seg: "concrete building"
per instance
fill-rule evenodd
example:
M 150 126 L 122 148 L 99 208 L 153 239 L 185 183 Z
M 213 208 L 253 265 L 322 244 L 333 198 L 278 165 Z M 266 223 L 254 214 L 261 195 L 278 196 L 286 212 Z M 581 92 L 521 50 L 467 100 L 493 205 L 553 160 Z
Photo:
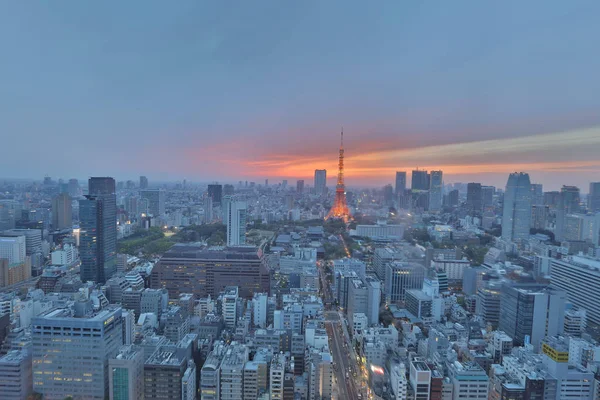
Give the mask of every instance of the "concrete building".
M 252 302 L 253 322 L 256 327 L 265 328 L 267 323 L 268 293 L 255 293 Z
M 52 203 L 52 227 L 59 230 L 72 228 L 72 202 L 71 198 L 68 193 L 62 193 L 53 198 Z
M 325 169 L 321 170 L 317 169 L 316 171 L 315 169 L 314 180 L 314 186 L 315 194 L 321 196 L 325 195 L 327 190 L 327 182 L 326 184 L 327 177 L 327 172 Z
M 218 206 L 216 205 L 221 206 L 222 203 L 223 189 L 222 185 L 218 184 L 209 184 L 207 188 L 207 194 L 212 200 L 213 205 Z
M 431 371 L 425 362 L 425 360 L 420 358 L 415 358 L 415 360 L 410 363 L 410 371 L 409 378 L 410 384 L 414 393 L 414 400 L 430 400 Z
M 481 183 L 467 183 L 467 193 L 466 204 L 469 211 L 476 213 L 481 213 L 483 208 L 483 200 L 482 187 Z
M 430 174 L 429 202 L 429 212 L 440 212 L 442 205 L 443 191 L 442 193 L 443 185 L 443 173 L 440 169 L 440 171 L 431 171 Z
M 381 300 L 381 283 L 376 277 L 369 276 L 365 278 L 365 283 L 367 287 L 368 293 L 368 300 L 366 316 L 368 321 L 368 325 L 379 324 L 379 312 Z
M 433 259 L 431 265 L 434 270 L 446 272 L 448 280 L 454 282 L 463 280 L 465 270 L 470 267 L 470 262 L 466 259 L 459 260 L 439 259 Z
M 4 259 L 8 261 L 9 264 L 18 264 L 24 262 L 26 257 L 26 240 L 25 236 L 15 236 L 13 237 L 0 237 L 0 259 Z
M 414 263 L 394 261 L 388 264 L 387 266 L 385 282 L 385 292 L 386 302 L 389 304 L 396 304 L 404 302 L 406 291 L 412 289 L 421 289 L 425 275 L 425 268 L 419 264 Z
M 269 378 L 270 386 L 270 400 L 283 400 L 284 392 L 284 384 L 285 370 L 286 358 L 284 354 L 277 354 L 274 355 L 270 365 L 270 371 L 269 369 L 270 379 Z
M 437 296 L 426 293 L 422 290 L 414 289 L 406 290 L 406 298 L 405 305 L 407 310 L 416 317 L 423 321 L 426 324 L 430 324 L 435 321 L 439 321 L 443 313 L 443 299 Z
M 154 313 L 159 320 L 163 311 L 166 307 L 168 302 L 168 294 L 166 290 L 156 289 L 144 289 L 141 295 L 140 302 L 140 314 L 145 313 Z
M 116 251 L 117 229 L 115 183 L 113 178 L 89 178 L 89 195 L 84 199 L 79 201 L 80 233 L 81 282 L 93 281 L 99 283 L 105 283 L 116 271 Z
M 404 193 L 406 191 L 407 185 L 407 179 L 406 181 L 407 176 L 406 171 L 398 171 L 396 172 L 395 181 L 395 195 L 397 196 Z
M 147 189 L 140 191 L 140 197 L 148 201 L 148 213 L 155 217 L 159 217 L 165 214 L 165 199 L 166 195 L 164 190 L 160 189 Z
M 223 199 L 223 221 L 226 226 L 226 240 L 227 246 L 238 246 L 246 244 L 246 230 L 247 208 L 247 203 L 239 199 L 229 196 L 225 196 Z
M 249 352 L 247 346 L 236 343 L 232 343 L 225 352 L 220 367 L 220 395 L 219 400 L 243 400 L 244 386 L 243 374 L 244 368 L 249 359 Z
M 0 288 L 13 285 L 31 278 L 32 270 L 31 263 L 28 255 L 24 261 L 19 263 L 14 263 L 10 264 L 7 259 L 0 258 Z
M 568 301 L 572 303 L 579 308 L 586 310 L 587 319 L 596 324 L 600 324 L 600 261 L 581 256 L 572 256 L 561 259 L 551 259 L 551 286 L 555 288 L 566 292 Z
M 353 326 L 353 316 L 357 313 L 361 313 L 366 315 L 368 310 L 368 289 L 366 284 L 360 279 L 352 279 L 349 283 L 348 303 L 347 308 L 347 314 L 349 326 Z
M 234 247 L 222 249 L 204 248 L 197 245 L 181 244 L 172 247 L 153 268 L 150 279 L 150 288 L 166 288 L 172 298 L 177 298 L 180 293 L 192 293 L 198 298 L 203 298 L 209 295 L 216 298 L 226 286 L 237 286 L 239 290 L 239 296 L 250 300 L 255 293 L 270 293 L 270 276 L 265 259 L 259 256 L 257 248 L 245 247 Z
M 589 188 L 588 199 L 587 197 L 588 205 L 588 211 L 593 213 L 600 212 L 600 182 L 590 182 Z
M 225 288 L 221 297 L 221 308 L 222 316 L 224 323 L 227 328 L 231 329 L 235 328 L 237 320 L 237 311 L 238 291 L 238 287 L 232 286 Z
M 393 394 L 393 400 L 408 400 L 408 381 L 406 377 L 407 372 L 404 364 L 400 363 L 392 366 L 390 376 L 391 390 Z
M 128 345 L 120 348 L 117 354 L 113 357 L 109 359 L 108 367 L 109 373 L 109 392 L 110 400 L 117 400 L 140 399 L 144 399 L 144 356 L 143 349 L 136 346 Z
M 266 360 L 254 360 L 246 362 L 244 369 L 244 400 L 257 400 L 260 394 L 267 392 L 268 378 L 268 364 Z
M 360 237 L 367 237 L 376 241 L 386 241 L 401 240 L 404 234 L 405 226 L 402 224 L 388 225 L 385 220 L 381 220 L 373 225 L 357 225 L 355 231 L 351 232 L 352 235 Z
M 7 400 L 26 400 L 33 390 L 32 384 L 33 380 L 32 367 L 32 358 L 30 352 L 26 350 L 12 350 L 0 358 L 0 399 Z
M 487 374 L 478 364 L 473 362 L 463 363 L 456 361 L 448 364 L 448 374 L 453 386 L 453 400 L 468 399 L 477 399 L 486 400 L 488 399 L 489 381 Z
M 172 345 L 159 346 L 155 352 L 144 362 L 144 400 L 175 399 L 180 399 L 183 397 L 182 388 L 182 381 L 187 369 L 188 359 L 185 351 Z
M 516 345 L 524 345 L 528 336 L 535 349 L 539 349 L 540 343 L 544 337 L 557 335 L 563 333 L 566 296 L 565 292 L 552 290 L 543 285 L 532 285 L 524 284 L 516 285 L 504 284 L 502 288 L 499 329 L 511 337 Z
M 0 232 L 0 237 L 15 237 L 24 236 L 26 241 L 25 254 L 30 256 L 36 253 L 42 252 L 42 231 L 39 229 L 11 229 Z
M 111 307 L 92 314 L 92 302 L 80 302 L 75 304 L 75 318 L 69 309 L 54 309 L 32 319 L 33 375 L 33 389 L 48 399 L 63 399 L 68 396 L 103 400 L 109 396 L 109 384 L 108 361 L 115 356 L 123 342 L 121 311 L 120 307 Z M 57 379 L 56 372 L 61 372 Z
M 526 173 L 513 173 L 509 175 L 504 196 L 504 200 L 502 226 L 502 238 L 507 241 L 517 241 L 529 238 L 529 231 L 531 223 L 531 191 L 529 175 Z
M 201 400 L 218 400 L 220 393 L 220 367 L 226 348 L 222 343 L 217 343 L 207 357 L 201 369 L 200 390 Z
M 489 324 L 493 327 L 497 327 L 500 319 L 501 293 L 501 284 L 490 283 L 479 289 L 477 293 L 476 310 L 477 315 L 482 317 L 486 324 Z

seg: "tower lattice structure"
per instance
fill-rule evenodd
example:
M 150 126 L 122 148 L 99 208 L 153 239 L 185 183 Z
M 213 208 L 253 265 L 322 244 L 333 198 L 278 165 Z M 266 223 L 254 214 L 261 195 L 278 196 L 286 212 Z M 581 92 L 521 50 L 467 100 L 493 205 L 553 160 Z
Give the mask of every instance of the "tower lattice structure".
M 343 136 L 343 129 L 341 135 L 341 143 L 339 151 L 338 176 L 337 181 L 335 198 L 334 203 L 325 219 L 337 218 L 347 222 L 352 218 L 351 217 L 347 203 L 345 190 L 344 177 L 344 159 Z

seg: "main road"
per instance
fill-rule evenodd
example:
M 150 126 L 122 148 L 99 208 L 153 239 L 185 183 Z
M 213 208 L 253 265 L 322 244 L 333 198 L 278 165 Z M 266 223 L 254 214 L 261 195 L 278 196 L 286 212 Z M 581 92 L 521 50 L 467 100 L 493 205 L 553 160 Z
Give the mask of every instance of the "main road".
M 339 400 L 346 399 L 356 400 L 360 399 L 359 394 L 364 390 L 360 381 L 357 385 L 357 380 L 354 376 L 354 372 L 358 371 L 351 347 L 346 340 L 342 328 L 342 322 L 339 315 L 336 311 L 325 312 L 326 320 L 326 328 L 328 335 L 331 340 L 331 349 L 335 366 L 334 371 L 336 377 L 338 389 Z M 348 373 L 348 378 L 345 377 Z

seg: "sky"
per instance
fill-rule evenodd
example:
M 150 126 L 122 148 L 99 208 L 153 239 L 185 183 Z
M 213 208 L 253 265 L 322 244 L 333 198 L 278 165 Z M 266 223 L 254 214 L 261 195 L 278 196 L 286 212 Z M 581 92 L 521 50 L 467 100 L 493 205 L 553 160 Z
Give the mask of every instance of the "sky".
M 336 173 L 340 129 L 344 129 L 347 186 L 392 184 L 396 170 L 442 169 L 446 183 L 475 181 L 504 187 L 509 172 L 526 171 L 548 191 L 566 184 L 579 185 L 586 193 L 589 181 L 600 181 L 600 30 L 598 1 L 389 1 L 213 1 L 181 0 L 170 2 L 146 0 L 89 2 L 71 1 L 59 2 L 0 2 L 0 176 L 19 178 L 111 176 L 128 180 L 144 174 L 151 180 L 217 181 L 304 179 L 311 185 L 315 168 L 326 168 L 333 184 Z

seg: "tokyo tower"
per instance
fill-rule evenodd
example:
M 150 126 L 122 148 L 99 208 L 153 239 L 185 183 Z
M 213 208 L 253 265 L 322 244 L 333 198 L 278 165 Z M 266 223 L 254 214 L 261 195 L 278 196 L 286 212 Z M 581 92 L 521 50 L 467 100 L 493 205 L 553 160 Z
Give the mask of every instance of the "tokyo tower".
M 346 198 L 344 179 L 344 160 L 343 137 L 343 130 L 342 128 L 341 137 L 341 143 L 339 153 L 338 176 L 336 188 L 335 200 L 333 205 L 325 219 L 329 219 L 334 218 L 341 219 L 345 222 L 349 221 L 351 217 L 347 203 Z

